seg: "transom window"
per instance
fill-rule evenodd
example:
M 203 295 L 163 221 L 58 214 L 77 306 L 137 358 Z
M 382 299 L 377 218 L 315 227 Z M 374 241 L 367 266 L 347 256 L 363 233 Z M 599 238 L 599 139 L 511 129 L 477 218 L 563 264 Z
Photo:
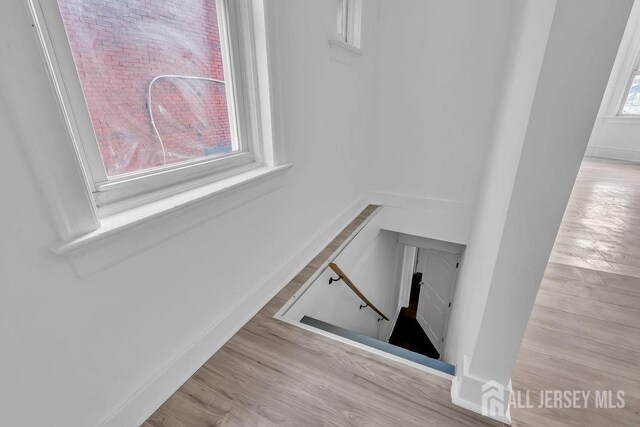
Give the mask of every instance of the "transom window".
M 338 40 L 360 49 L 361 26 L 362 0 L 338 0 L 337 27 L 337 36 Z

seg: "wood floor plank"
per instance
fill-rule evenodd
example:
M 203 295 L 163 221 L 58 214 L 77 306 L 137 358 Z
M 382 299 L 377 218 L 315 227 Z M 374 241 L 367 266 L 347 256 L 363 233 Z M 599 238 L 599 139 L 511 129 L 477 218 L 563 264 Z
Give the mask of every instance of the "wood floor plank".
M 274 425 L 246 408 L 242 407 L 194 382 L 188 382 L 169 399 L 146 423 L 154 427 L 164 427 L 183 426 L 202 427 L 214 425 L 227 426 L 270 426 Z
M 632 309 L 601 301 L 585 298 L 581 298 L 559 292 L 550 291 L 545 289 L 540 289 L 536 300 L 536 304 L 542 306 L 572 313 L 623 325 L 634 327 L 638 325 L 638 310 Z
M 640 278 L 605 272 L 599 272 L 606 286 L 613 288 L 623 289 L 629 291 L 640 293 Z
M 582 282 L 600 285 L 606 285 L 604 280 L 598 271 L 590 269 L 585 269 L 568 265 L 549 262 L 545 271 L 545 276 L 548 277 L 563 278 L 573 280 L 578 280 Z
M 601 345 L 606 346 L 612 351 L 619 347 L 635 351 L 640 351 L 640 324 L 633 326 L 629 326 L 605 321 L 591 317 L 575 314 L 538 305 L 535 305 L 528 324 L 537 326 L 578 337 L 588 337 L 593 340 L 598 341 Z
M 640 408 L 640 382 L 625 376 L 614 375 L 601 370 L 595 370 L 580 364 L 557 358 L 525 348 L 523 348 L 519 355 L 512 380 L 514 388 L 534 390 L 560 389 L 567 390 L 579 389 L 592 390 L 624 390 L 627 399 L 635 408 Z M 530 375 L 525 380 L 524 375 Z
M 274 327 L 269 327 L 269 331 L 257 331 L 255 339 L 267 334 L 269 341 L 276 341 L 278 350 L 266 356 L 287 355 L 293 358 L 289 363 L 298 364 L 300 371 L 317 367 L 319 375 L 330 376 L 337 375 L 336 381 L 349 376 L 355 384 L 365 389 L 368 395 L 389 392 L 393 394 L 387 404 L 391 404 L 396 398 L 409 403 L 413 401 L 421 405 L 429 406 L 433 401 L 437 405 L 433 408 L 439 410 L 442 405 L 450 406 L 448 392 L 450 385 L 449 381 L 414 369 L 387 359 L 379 359 L 378 356 L 360 349 L 322 337 L 313 340 L 313 333 L 282 323 Z M 310 339 L 292 340 L 298 334 L 311 334 Z M 278 326 L 285 329 L 293 327 L 293 331 L 286 331 L 278 336 Z M 407 389 L 412 390 L 411 396 L 406 394 Z M 257 328 L 265 327 L 258 323 Z M 323 362 L 320 358 L 327 358 Z M 251 338 L 248 343 L 253 343 Z M 301 348 L 296 348 L 296 343 Z M 327 366 L 333 367 L 327 370 Z
M 612 375 L 599 370 L 595 370 L 569 361 L 557 359 L 550 356 L 523 348 L 520 352 L 512 380 L 514 389 L 524 393 L 530 389 L 532 406 L 539 406 L 540 399 L 539 390 L 582 390 L 589 391 L 594 395 L 595 391 L 610 390 L 616 391 L 621 390 L 625 392 L 624 398 L 627 410 L 594 408 L 595 404 L 593 400 L 588 401 L 592 408 L 578 409 L 565 408 L 557 409 L 539 408 L 513 409 L 512 415 L 518 422 L 513 425 L 572 425 L 579 426 L 592 425 L 596 426 L 613 425 L 637 425 L 640 413 L 640 383 L 626 377 Z
M 243 371 L 239 373 L 230 372 L 220 363 L 226 359 L 221 357 L 215 365 L 205 365 L 194 374 L 194 380 L 207 383 L 213 389 L 241 405 L 250 409 L 277 425 L 286 426 L 311 425 L 323 425 L 319 414 L 309 416 L 311 407 L 307 406 L 305 401 L 298 399 L 295 394 L 288 394 L 288 389 L 281 390 L 282 386 L 277 383 L 262 382 Z
M 529 324 L 521 347 L 560 359 L 572 362 L 619 376 L 627 376 L 640 382 L 640 370 L 638 370 L 638 364 L 640 360 L 640 352 L 621 348 L 610 349 L 589 338 L 575 336 Z
M 618 306 L 638 311 L 640 316 L 640 296 L 637 292 L 629 291 L 623 289 L 597 285 L 572 280 L 544 277 L 541 283 L 541 289 L 551 292 L 556 292 L 571 296 L 588 299 Z

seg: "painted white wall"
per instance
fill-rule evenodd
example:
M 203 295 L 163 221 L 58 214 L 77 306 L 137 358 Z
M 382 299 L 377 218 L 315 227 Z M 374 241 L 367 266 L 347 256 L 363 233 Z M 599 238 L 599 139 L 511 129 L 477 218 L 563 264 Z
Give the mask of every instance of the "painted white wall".
M 277 134 L 284 138 L 287 159 L 296 165 L 282 177 L 280 188 L 88 278 L 77 279 L 68 261 L 47 250 L 56 237 L 21 132 L 30 127 L 52 139 L 66 138 L 24 2 L 7 2 L 0 17 L 0 132 L 3 145 L 0 167 L 3 207 L 0 211 L 0 336 L 3 350 L 0 354 L 0 412 L 10 425 L 44 425 L 54 421 L 69 426 L 134 424 L 180 384 L 351 218 L 364 194 L 402 208 L 402 195 L 410 195 L 411 215 L 390 214 L 389 219 L 408 218 L 405 229 L 390 225 L 388 229 L 465 244 L 473 236 L 463 264 L 470 264 L 460 306 L 470 308 L 475 288 L 484 296 L 467 317 L 457 314 L 459 336 L 446 345 L 458 361 L 464 353 L 472 357 L 471 373 L 505 379 L 545 262 L 586 142 L 586 118 L 593 122 L 592 108 L 604 85 L 607 61 L 629 0 L 559 0 L 563 8 L 545 57 L 542 83 L 537 82 L 551 0 L 365 1 L 363 57 L 333 55 L 326 41 L 335 24 L 335 1 L 311 0 L 300 2 L 267 2 L 273 17 L 277 108 L 282 118 Z M 4 92 L 17 84 L 22 92 L 21 102 L 34 106 L 30 115 L 16 115 Z M 495 303 L 513 303 L 520 311 L 515 313 L 481 303 L 496 292 Z M 515 270 L 524 289 L 521 293 L 507 287 Z M 506 316 L 515 316 L 514 329 L 504 332 Z M 505 359 L 489 357 L 505 346 Z M 470 224 L 476 199 L 479 203 L 473 229 Z M 566 75 L 568 69 L 590 69 L 585 73 Z M 200 209 L 216 211 L 216 204 L 204 204 Z M 570 99 L 581 107 L 564 105 Z M 483 173 L 491 149 L 491 163 Z
M 617 116 L 619 109 L 626 95 L 631 74 L 636 66 L 640 51 L 640 2 L 635 2 L 628 22 L 600 108 L 585 155 L 631 161 L 640 162 L 640 118 Z
M 518 12 L 513 22 L 514 34 L 509 51 L 508 74 L 501 96 L 501 103 L 492 146 L 482 181 L 481 191 L 475 213 L 470 243 L 467 247 L 464 260 L 460 269 L 443 357 L 451 363 L 461 364 L 463 354 L 470 353 L 479 324 L 476 319 L 480 317 L 485 305 L 486 296 L 497 258 L 502 233 L 527 128 L 555 6 L 555 0 L 534 3 L 517 1 Z
M 403 0 L 381 3 L 378 53 L 376 136 L 373 149 L 374 159 L 370 165 L 373 185 L 377 191 L 452 202 L 469 206 L 473 210 L 488 149 L 501 85 L 504 77 L 506 54 L 513 6 L 510 0 L 487 0 L 479 2 L 472 0 Z M 452 214 L 464 210 L 465 206 L 457 206 L 446 212 Z
M 217 349 L 213 344 L 197 353 L 184 352 L 204 337 L 218 336 L 223 343 L 269 295 L 309 260 L 295 258 L 306 252 L 308 257 L 323 246 L 313 241 L 318 237 L 331 238 L 361 205 L 349 210 L 364 195 L 364 163 L 359 161 L 368 140 L 372 120 L 376 1 L 367 2 L 363 41 L 367 53 L 348 64 L 331 61 L 327 38 L 335 23 L 335 4 L 324 0 L 297 2 L 267 2 L 274 11 L 279 42 L 273 48 L 281 62 L 273 65 L 283 86 L 274 88 L 282 102 L 276 106 L 282 110 L 287 159 L 296 165 L 283 176 L 281 188 L 154 247 L 111 268 L 84 279 L 77 279 L 69 262 L 47 250 L 56 237 L 44 201 L 33 175 L 20 128 L 40 126 L 50 139 L 66 137 L 24 2 L 8 2 L 0 15 L 0 94 L 10 85 L 20 85 L 25 101 L 33 104 L 33 116 L 17 116 L 0 95 L 0 137 L 3 149 L 0 164 L 2 203 L 0 227 L 0 379 L 0 412 L 3 424 L 18 426 L 50 425 L 89 426 L 115 414 L 114 425 L 133 425 L 152 402 L 140 397 L 155 378 L 183 366 L 170 385 L 176 387 Z M 162 400 L 166 385 L 150 394 Z M 257 290 L 262 296 L 258 301 L 244 299 Z M 12 74 L 10 64 L 21 64 L 20 75 Z M 275 284 L 269 281 L 277 273 L 283 278 Z M 226 316 L 237 316 L 231 324 L 225 323 Z M 205 204 L 203 210 L 216 208 Z
M 640 120 L 633 119 L 627 120 L 620 120 L 605 118 L 598 118 L 595 123 L 590 140 L 585 155 L 595 157 L 628 161 L 635 162 L 640 162 Z
M 397 233 L 379 229 L 378 216 L 368 223 L 333 261 L 343 270 L 367 298 L 392 320 L 398 305 L 400 282 L 400 270 L 402 259 L 402 245 L 397 243 Z M 285 318 L 292 321 L 298 321 L 306 315 L 340 327 L 366 335 L 373 338 L 385 340 L 392 326 L 390 321 L 377 321 L 379 315 L 369 308 L 358 309 L 362 302 L 343 282 L 328 283 L 329 277 L 338 277 L 331 269 L 327 269 L 313 283 L 286 313 Z
M 545 267 L 588 141 L 590 133 L 628 16 L 633 1 L 608 2 L 599 0 L 520 1 L 519 37 L 514 40 L 511 79 L 503 94 L 503 107 L 496 133 L 494 151 L 487 169 L 472 235 L 453 307 L 452 326 L 447 345 L 447 355 L 453 354 L 459 365 L 452 391 L 453 402 L 481 412 L 481 386 L 488 380 L 498 381 L 508 395 L 512 370 Z M 575 69 L 589 69 L 589 73 L 575 73 Z M 497 418 L 508 421 L 508 412 Z M 539 80 L 532 74 L 540 70 Z M 546 48 L 543 43 L 548 32 Z

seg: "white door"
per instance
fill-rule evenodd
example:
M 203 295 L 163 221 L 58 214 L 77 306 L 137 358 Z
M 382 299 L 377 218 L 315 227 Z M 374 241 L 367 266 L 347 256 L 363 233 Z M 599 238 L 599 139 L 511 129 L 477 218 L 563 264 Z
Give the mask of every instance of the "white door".
M 418 322 L 425 332 L 438 352 L 441 352 L 442 345 L 453 293 L 459 259 L 459 254 L 429 249 L 419 248 L 417 271 L 422 273 L 422 280 L 416 317 Z

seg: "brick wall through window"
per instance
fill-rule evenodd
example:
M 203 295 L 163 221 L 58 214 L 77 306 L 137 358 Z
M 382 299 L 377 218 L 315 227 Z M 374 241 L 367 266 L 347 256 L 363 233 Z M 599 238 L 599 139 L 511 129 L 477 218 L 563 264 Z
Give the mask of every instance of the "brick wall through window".
M 70 43 L 105 168 L 109 176 L 142 170 L 162 165 L 232 151 L 225 85 L 204 80 L 173 78 L 163 78 L 156 81 L 151 88 L 152 109 L 158 134 L 152 128 L 147 100 L 150 81 L 160 75 L 182 75 L 224 80 L 222 56 L 215 0 L 57 0 Z M 163 154 L 160 139 L 166 147 Z

